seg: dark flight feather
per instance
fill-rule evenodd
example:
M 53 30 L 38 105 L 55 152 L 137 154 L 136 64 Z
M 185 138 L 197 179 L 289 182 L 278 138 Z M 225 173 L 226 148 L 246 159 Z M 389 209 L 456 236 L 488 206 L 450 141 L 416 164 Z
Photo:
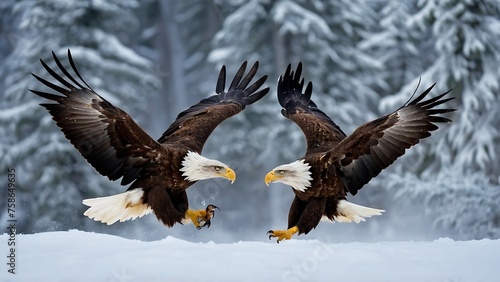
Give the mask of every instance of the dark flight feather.
M 302 129 L 307 141 L 307 152 L 310 153 L 322 150 L 326 148 L 330 148 L 346 137 L 345 133 L 323 112 L 321 111 L 311 99 L 313 87 L 311 81 L 307 84 L 305 92 L 303 94 L 304 79 L 299 78 L 302 72 L 302 64 L 299 63 L 295 72 L 291 71 L 291 65 L 288 66 L 284 74 L 279 78 L 277 89 L 278 100 L 283 109 L 282 110 L 283 115 L 297 124 Z
M 247 75 L 243 78 L 247 64 L 245 61 L 238 71 L 227 92 L 223 88 L 226 75 L 225 67 L 222 68 L 218 77 L 216 89 L 217 94 L 202 100 L 199 103 L 180 113 L 177 118 L 158 140 L 161 143 L 181 143 L 187 146 L 193 151 L 200 152 L 205 142 L 216 126 L 226 119 L 244 110 L 246 106 L 254 103 L 262 98 L 269 92 L 269 88 L 265 88 L 255 93 L 266 81 L 267 76 L 263 76 L 250 86 L 248 85 L 255 75 L 258 68 L 258 61 L 253 65 Z M 192 129 L 197 127 L 197 131 Z

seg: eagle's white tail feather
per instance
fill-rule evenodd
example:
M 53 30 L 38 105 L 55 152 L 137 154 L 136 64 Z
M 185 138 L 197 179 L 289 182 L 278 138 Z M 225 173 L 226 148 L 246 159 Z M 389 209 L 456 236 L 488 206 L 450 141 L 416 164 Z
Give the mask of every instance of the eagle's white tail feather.
M 123 193 L 111 196 L 105 197 L 86 199 L 82 203 L 90 207 L 85 211 L 84 215 L 90 218 L 110 225 L 118 221 L 122 222 L 127 220 L 134 219 L 141 217 L 151 212 L 151 208 L 149 205 L 142 203 L 143 190 L 140 187 Z
M 362 206 L 351 203 L 345 200 L 340 200 L 337 206 L 338 215 L 334 218 L 334 222 L 353 222 L 358 223 L 365 220 L 366 218 L 377 215 L 381 215 L 385 210 L 376 209 Z M 325 216 L 323 216 L 322 220 L 331 221 Z

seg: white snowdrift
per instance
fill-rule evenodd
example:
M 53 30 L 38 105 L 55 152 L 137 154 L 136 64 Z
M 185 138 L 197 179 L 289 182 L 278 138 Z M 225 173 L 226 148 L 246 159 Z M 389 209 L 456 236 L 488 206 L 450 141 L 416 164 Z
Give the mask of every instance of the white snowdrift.
M 147 242 L 125 239 L 120 237 L 72 230 L 67 232 L 55 232 L 16 236 L 16 274 L 9 274 L 4 262 L 0 275 L 0 281 L 218 281 L 408 281 L 498 281 L 500 262 L 500 240 L 460 241 L 441 239 L 431 242 L 326 243 L 315 240 L 295 239 L 277 244 L 273 241 L 265 242 L 240 242 L 231 244 L 193 243 L 171 237 L 159 241 Z M 7 247 L 8 234 L 0 235 L 4 261 Z

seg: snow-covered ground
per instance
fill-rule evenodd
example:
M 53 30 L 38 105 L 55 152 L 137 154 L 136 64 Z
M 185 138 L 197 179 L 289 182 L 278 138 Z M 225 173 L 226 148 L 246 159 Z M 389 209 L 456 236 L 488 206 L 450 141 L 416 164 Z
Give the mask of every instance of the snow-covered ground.
M 7 273 L 9 266 L 4 263 L 0 275 L 0 281 L 223 281 L 443 281 L 500 281 L 500 240 L 458 241 L 443 239 L 430 242 L 326 243 L 316 240 L 296 239 L 277 244 L 273 241 L 265 242 L 241 242 L 229 244 L 203 243 L 194 243 L 171 237 L 159 241 L 145 242 L 108 235 L 73 230 L 66 232 L 55 232 L 16 236 L 16 274 Z M 9 236 L 4 234 L 0 236 L 2 255 L 5 261 Z

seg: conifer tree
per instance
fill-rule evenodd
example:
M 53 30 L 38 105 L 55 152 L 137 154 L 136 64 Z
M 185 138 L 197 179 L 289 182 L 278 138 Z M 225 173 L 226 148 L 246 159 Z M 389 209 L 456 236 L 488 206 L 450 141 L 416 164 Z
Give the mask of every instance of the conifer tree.
M 500 238 L 499 210 L 496 205 L 500 199 L 499 184 L 500 167 L 498 163 L 500 135 L 499 127 L 500 117 L 497 113 L 499 107 L 500 55 L 500 6 L 498 1 L 427 1 L 417 1 L 417 9 L 409 16 L 401 34 L 409 34 L 406 28 L 412 28 L 411 33 L 422 39 L 418 42 L 408 37 L 401 43 L 406 46 L 414 46 L 418 52 L 406 53 L 411 57 L 404 60 L 411 61 L 421 59 L 427 63 L 415 65 L 421 72 L 413 71 L 416 77 L 401 85 L 397 94 L 386 98 L 383 105 L 392 107 L 406 100 L 407 93 L 412 93 L 420 76 L 424 87 L 434 81 L 438 91 L 452 90 L 452 96 L 456 96 L 455 107 L 459 110 L 451 116 L 453 122 L 439 131 L 428 141 L 412 150 L 405 159 L 406 165 L 396 168 L 393 175 L 388 176 L 387 189 L 397 191 L 398 199 L 403 202 L 421 203 L 426 213 L 437 227 L 452 236 L 463 239 L 491 237 Z M 401 58 L 393 57 L 394 62 L 401 61 Z
M 94 223 L 81 215 L 85 207 L 80 203 L 83 198 L 105 195 L 118 188 L 106 178 L 101 176 L 81 157 L 56 126 L 45 109 L 37 104 L 43 102 L 27 89 L 46 89 L 31 76 L 30 72 L 46 78 L 50 78 L 39 62 L 40 57 L 51 67 L 57 69 L 50 52 L 54 51 L 66 67 L 69 67 L 66 50 L 70 49 L 79 71 L 89 85 L 101 95 L 133 116 L 142 110 L 141 106 L 149 93 L 158 87 L 154 80 L 146 79 L 151 72 L 151 63 L 124 45 L 123 41 L 133 41 L 134 30 L 139 26 L 133 10 L 139 5 L 135 0 L 117 1 L 26 1 L 12 2 L 9 8 L 14 17 L 14 30 L 12 34 L 13 51 L 2 64 L 2 75 L 5 85 L 4 97 L 1 105 L 0 124 L 10 138 L 1 143 L 2 159 L 0 166 L 2 178 L 8 167 L 14 167 L 17 172 L 17 195 L 20 207 L 19 212 L 20 232 L 31 232 L 77 228 Z

